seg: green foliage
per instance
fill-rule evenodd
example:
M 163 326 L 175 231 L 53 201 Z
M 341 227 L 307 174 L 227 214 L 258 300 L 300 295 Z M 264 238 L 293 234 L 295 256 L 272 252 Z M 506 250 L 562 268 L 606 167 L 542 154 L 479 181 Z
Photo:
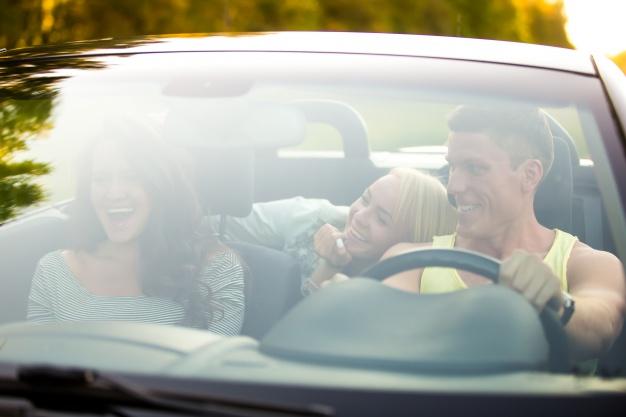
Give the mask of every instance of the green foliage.
M 16 215 L 18 209 L 30 206 L 42 200 L 45 196 L 41 187 L 37 184 L 31 183 L 31 178 L 35 175 L 42 175 L 48 173 L 49 169 L 45 164 L 37 163 L 30 161 L 26 161 L 18 164 L 6 164 L 0 161 L 0 223 Z M 20 173 L 4 175 L 2 171 L 20 172 Z
M 569 47 L 565 32 L 561 1 L 533 0 L 262 0 L 0 0 L 0 45 L 8 48 L 73 40 L 153 34 L 204 32 L 298 30 L 324 30 L 414 33 L 473 37 L 530 42 Z
M 15 215 L 23 209 L 39 202 L 47 196 L 37 178 L 47 174 L 53 169 L 47 164 L 26 158 L 31 141 L 45 139 L 45 133 L 53 127 L 50 118 L 58 92 L 58 84 L 67 77 L 57 73 L 59 68 L 84 69 L 93 69 L 102 68 L 103 64 L 85 57 L 73 57 L 62 61 L 48 60 L 39 61 L 36 66 L 29 63 L 17 63 L 0 66 L 0 224 Z
M 14 216 L 22 208 L 27 207 L 42 200 L 45 196 L 41 187 L 32 181 L 36 177 L 49 173 L 50 169 L 47 164 L 28 160 L 15 161 L 15 155 L 27 148 L 27 141 L 30 136 L 48 128 L 47 122 L 51 108 L 51 100 L 23 100 L 1 99 L 0 105 L 0 223 Z

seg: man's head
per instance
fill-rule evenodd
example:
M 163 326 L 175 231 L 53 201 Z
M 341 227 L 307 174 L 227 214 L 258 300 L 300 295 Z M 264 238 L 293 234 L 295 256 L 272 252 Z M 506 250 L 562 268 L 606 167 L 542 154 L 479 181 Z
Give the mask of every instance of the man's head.
M 504 232 L 516 221 L 532 215 L 534 195 L 539 184 L 552 165 L 553 157 L 553 139 L 545 117 L 539 109 L 522 106 L 476 107 L 464 106 L 455 110 L 448 119 L 449 135 L 448 159 L 450 166 L 450 176 L 448 186 L 448 195 L 456 203 L 459 215 L 458 234 L 474 238 L 487 238 Z

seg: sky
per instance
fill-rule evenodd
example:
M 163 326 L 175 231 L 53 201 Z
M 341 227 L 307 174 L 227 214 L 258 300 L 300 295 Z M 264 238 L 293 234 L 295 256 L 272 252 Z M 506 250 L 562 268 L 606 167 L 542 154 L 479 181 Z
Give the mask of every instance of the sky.
M 608 55 L 615 55 L 626 50 L 626 0 L 564 0 L 564 8 L 567 19 L 566 29 L 570 42 L 578 49 L 587 51 L 602 52 Z

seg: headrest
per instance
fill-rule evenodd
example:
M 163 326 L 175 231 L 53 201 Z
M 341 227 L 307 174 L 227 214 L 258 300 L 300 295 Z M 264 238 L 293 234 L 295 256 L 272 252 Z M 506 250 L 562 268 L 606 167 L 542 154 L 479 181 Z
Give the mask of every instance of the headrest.
M 554 137 L 561 141 L 566 145 L 569 152 L 570 159 L 571 165 L 574 168 L 579 166 L 580 162 L 580 157 L 577 150 L 573 140 L 571 136 L 563 126 L 559 123 L 550 115 L 546 114 L 551 132 Z M 555 151 L 555 158 L 556 156 L 556 149 Z
M 165 140 L 177 145 L 193 147 L 218 149 L 245 146 L 255 148 L 293 146 L 303 142 L 306 132 L 306 120 L 301 110 L 294 105 L 252 101 L 247 98 L 229 98 L 210 99 L 194 101 L 188 100 L 178 103 L 169 110 L 165 120 L 164 129 Z
M 342 138 L 344 154 L 346 158 L 369 158 L 370 152 L 368 142 L 368 133 L 366 123 L 358 111 L 351 106 L 343 102 L 333 100 L 315 99 L 299 100 L 292 102 L 304 115 L 307 121 L 313 123 L 317 122 L 326 124 L 331 126 L 337 130 Z
M 560 137 L 554 137 L 554 160 L 551 169 L 544 178 L 537 191 L 534 202 L 534 207 L 537 219 L 543 226 L 550 228 L 557 228 L 566 231 L 572 231 L 572 205 L 573 183 L 573 172 L 572 159 L 567 140 Z
M 243 217 L 249 214 L 252 207 L 254 191 L 254 152 L 257 148 L 291 145 L 302 142 L 305 134 L 305 119 L 301 112 L 293 106 L 263 103 L 252 103 L 238 96 L 208 100 L 186 101 L 171 108 L 165 120 L 163 131 L 164 139 L 171 143 L 188 149 L 192 155 L 197 189 L 201 201 L 211 214 Z
M 192 154 L 194 166 L 194 178 L 198 194 L 203 207 L 212 215 L 228 215 L 238 217 L 245 217 L 251 212 L 254 193 L 254 151 L 249 147 L 239 147 L 219 149 L 212 149 L 191 147 L 190 150 Z
M 554 160 L 551 168 L 544 178 L 537 191 L 534 203 L 535 212 L 539 223 L 549 228 L 557 228 L 572 233 L 572 202 L 574 169 L 579 166 L 579 156 L 571 136 L 554 118 L 546 114 L 550 129 L 554 138 Z

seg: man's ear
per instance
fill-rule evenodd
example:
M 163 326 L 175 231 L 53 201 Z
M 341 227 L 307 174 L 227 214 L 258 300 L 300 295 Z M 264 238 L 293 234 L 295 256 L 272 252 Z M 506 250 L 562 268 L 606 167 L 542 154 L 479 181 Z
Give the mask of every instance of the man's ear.
M 523 191 L 527 192 L 531 192 L 537 189 L 543 177 L 543 168 L 542 164 L 539 160 L 535 159 L 528 159 L 521 164 L 520 168 L 520 172 L 522 176 L 522 187 Z

